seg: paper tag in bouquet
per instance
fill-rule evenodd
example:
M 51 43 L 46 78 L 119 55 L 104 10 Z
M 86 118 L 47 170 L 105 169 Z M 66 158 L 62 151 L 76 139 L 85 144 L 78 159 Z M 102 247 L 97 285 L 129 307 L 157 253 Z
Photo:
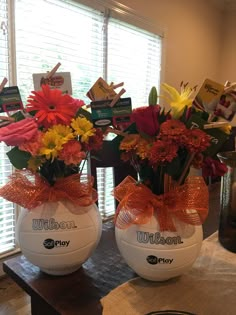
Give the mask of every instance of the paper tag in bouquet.
M 5 112 L 9 114 L 23 109 L 23 104 L 21 98 L 21 96 L 19 90 L 17 86 L 13 86 L 9 87 L 4 87 L 0 93 L 0 112 Z
M 214 113 L 222 95 L 224 91 L 224 85 L 221 84 L 213 81 L 209 79 L 206 79 L 201 87 L 194 100 L 193 101 L 193 106 L 209 113 Z
M 41 90 L 41 85 L 45 84 L 49 85 L 51 89 L 57 89 L 61 90 L 64 94 L 67 94 L 72 95 L 72 89 L 71 76 L 70 72 L 57 72 L 51 76 L 48 77 L 47 73 L 37 73 L 33 74 L 33 79 L 34 87 L 34 91 Z
M 99 127 L 110 126 L 112 125 L 116 127 L 120 125 L 122 126 L 130 124 L 131 120 L 132 106 L 131 102 L 131 98 L 127 97 L 129 98 L 121 98 L 117 101 L 113 107 L 110 106 L 112 100 L 104 100 L 92 102 L 90 103 L 92 114 L 92 119 L 95 126 L 95 127 Z
M 87 93 L 87 97 L 89 97 L 92 102 L 97 101 L 106 100 L 110 100 L 115 98 L 117 94 L 113 88 L 112 89 L 112 85 L 108 85 L 108 84 L 104 79 L 100 77 L 94 84 Z
M 211 137 L 211 145 L 206 149 L 205 153 L 210 156 L 213 156 L 220 151 L 221 146 L 225 143 L 229 136 L 224 132 L 218 128 L 214 128 L 206 129 L 203 127 L 206 125 L 206 121 L 200 117 L 199 116 L 198 114 L 193 114 L 188 121 L 187 126 L 188 128 L 192 129 L 197 128 L 203 130 Z
M 227 121 L 233 126 L 236 126 L 236 115 L 235 117 L 236 109 L 236 92 L 234 91 L 232 91 L 221 95 L 220 101 L 219 102 L 216 107 L 215 115 L 222 118 Z

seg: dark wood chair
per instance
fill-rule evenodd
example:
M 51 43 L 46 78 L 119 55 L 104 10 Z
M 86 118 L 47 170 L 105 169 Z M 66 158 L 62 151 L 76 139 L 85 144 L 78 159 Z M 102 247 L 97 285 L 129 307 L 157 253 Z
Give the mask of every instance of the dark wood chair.
M 90 172 L 93 177 L 94 177 L 94 188 L 97 189 L 97 168 L 103 168 L 112 167 L 113 169 L 114 187 L 118 185 L 125 177 L 129 175 L 137 179 L 137 174 L 133 167 L 128 164 L 130 163 L 126 163 L 120 160 L 120 153 L 118 149 L 113 146 L 112 141 L 106 140 L 108 141 L 104 141 L 103 147 L 100 151 L 96 153 L 96 158 L 91 157 L 90 162 Z

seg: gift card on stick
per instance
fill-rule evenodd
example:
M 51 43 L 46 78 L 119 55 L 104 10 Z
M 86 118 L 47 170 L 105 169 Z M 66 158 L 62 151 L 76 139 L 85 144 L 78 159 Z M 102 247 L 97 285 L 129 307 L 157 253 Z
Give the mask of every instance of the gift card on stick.
M 58 89 L 62 91 L 63 93 L 67 94 L 72 95 L 72 89 L 71 76 L 70 72 L 58 72 L 53 75 L 48 77 L 46 73 L 37 73 L 33 74 L 33 79 L 34 87 L 34 91 L 41 90 L 41 85 L 45 84 L 49 85 L 51 89 Z
M 98 79 L 86 94 L 90 99 L 92 101 L 110 100 L 114 98 L 117 94 L 112 87 L 112 85 L 108 85 L 108 84 L 103 78 L 99 77 Z
M 12 86 L 10 87 L 4 87 L 0 93 L 0 112 L 4 112 L 8 113 L 17 111 L 23 109 L 23 104 L 21 98 L 21 96 L 19 90 L 17 86 Z

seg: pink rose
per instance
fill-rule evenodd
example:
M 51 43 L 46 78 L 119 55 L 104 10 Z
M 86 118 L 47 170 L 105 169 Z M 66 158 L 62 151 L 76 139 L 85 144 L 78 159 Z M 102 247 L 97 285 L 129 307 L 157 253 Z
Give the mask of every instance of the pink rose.
M 24 141 L 28 141 L 36 134 L 38 130 L 38 126 L 34 118 L 27 118 L 14 123 L 9 124 L 5 127 L 0 128 L 0 141 L 4 141 L 7 145 L 12 146 L 17 146 L 23 143 Z

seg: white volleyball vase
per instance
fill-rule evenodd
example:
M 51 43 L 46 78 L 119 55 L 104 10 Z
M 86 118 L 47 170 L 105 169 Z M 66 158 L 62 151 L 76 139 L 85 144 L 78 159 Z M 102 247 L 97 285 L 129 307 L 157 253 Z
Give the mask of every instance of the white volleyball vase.
M 167 231 L 161 232 L 159 229 L 159 225 L 155 216 L 153 216 L 147 224 L 136 225 L 134 224 L 125 229 L 116 228 L 115 231 L 117 244 L 120 252 L 127 264 L 141 277 L 148 280 L 157 281 L 163 281 L 181 275 L 189 270 L 198 256 L 200 251 L 203 238 L 202 226 L 195 226 L 184 223 L 176 219 L 174 221 L 176 229 L 176 232 L 171 232 Z
M 45 203 L 37 207 L 30 211 L 26 209 L 22 209 L 17 222 L 16 231 L 16 237 L 23 254 L 31 263 L 37 266 L 46 273 L 53 275 L 65 275 L 73 272 L 80 268 L 83 263 L 89 258 L 97 246 L 101 236 L 102 228 L 102 221 L 96 204 L 86 207 L 81 207 L 75 206 L 67 200 L 62 202 L 53 202 Z

